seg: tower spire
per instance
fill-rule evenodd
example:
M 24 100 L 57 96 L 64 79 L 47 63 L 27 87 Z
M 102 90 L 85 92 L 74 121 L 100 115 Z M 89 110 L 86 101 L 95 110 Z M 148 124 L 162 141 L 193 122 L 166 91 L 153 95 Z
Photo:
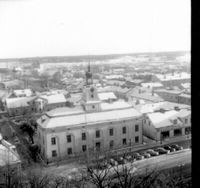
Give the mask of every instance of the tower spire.
M 88 66 L 88 70 L 86 72 L 86 85 L 91 85 L 92 83 L 92 76 L 90 64 L 90 62 L 89 60 Z

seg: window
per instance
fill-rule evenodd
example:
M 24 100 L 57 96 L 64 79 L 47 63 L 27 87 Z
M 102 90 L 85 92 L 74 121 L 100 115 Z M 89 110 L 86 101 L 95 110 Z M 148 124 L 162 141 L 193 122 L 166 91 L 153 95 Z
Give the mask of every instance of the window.
M 139 125 L 135 125 L 135 132 L 138 132 L 139 130 Z
M 56 138 L 54 137 L 51 138 L 51 143 L 52 145 L 56 145 Z
M 125 145 L 127 144 L 126 138 L 125 137 L 122 141 L 124 146 Z
M 86 145 L 82 145 L 82 150 L 84 153 L 87 149 L 87 146 Z
M 100 150 L 101 144 L 100 142 L 96 142 L 96 150 Z
M 56 150 L 53 150 L 52 153 L 52 157 L 56 157 L 57 155 L 57 154 Z
M 91 94 L 91 98 L 94 98 L 94 96 L 95 95 Z
M 112 136 L 113 136 L 113 128 L 109 129 L 109 135 Z
M 72 153 L 72 148 L 68 148 L 67 151 L 68 155 L 71 155 Z
M 93 110 L 95 107 L 93 104 L 92 106 Z
M 67 142 L 70 143 L 71 143 L 71 135 L 67 135 Z
M 188 119 L 185 119 L 185 124 L 189 123 L 188 122 Z
M 100 136 L 100 130 L 97 130 L 96 133 L 96 138 L 99 138 Z
M 136 136 L 135 139 L 135 143 L 139 143 L 139 136 Z
M 112 139 L 109 144 L 111 149 L 112 147 L 113 149 L 114 143 L 114 141 Z
M 125 134 L 126 134 L 126 127 L 123 127 L 122 129 L 122 133 Z
M 174 124 L 177 124 L 177 119 L 174 119 Z
M 82 140 L 86 140 L 86 133 L 82 133 Z

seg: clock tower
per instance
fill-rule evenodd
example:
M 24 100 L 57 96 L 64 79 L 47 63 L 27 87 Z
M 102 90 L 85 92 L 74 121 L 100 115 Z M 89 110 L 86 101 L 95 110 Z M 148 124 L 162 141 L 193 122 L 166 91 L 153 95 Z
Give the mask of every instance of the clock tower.
M 100 104 L 101 102 L 98 97 L 97 90 L 95 86 L 93 84 L 92 74 L 90 68 L 90 62 L 88 65 L 88 70 L 86 72 L 86 85 L 83 91 L 83 102 L 84 100 L 83 105 L 84 107 L 87 112 L 100 111 Z

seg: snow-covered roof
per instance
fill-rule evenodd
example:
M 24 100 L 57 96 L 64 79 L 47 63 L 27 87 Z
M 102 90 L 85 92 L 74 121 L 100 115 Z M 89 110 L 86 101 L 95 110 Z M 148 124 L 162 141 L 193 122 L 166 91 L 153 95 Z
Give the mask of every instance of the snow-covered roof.
M 41 127 L 46 128 L 68 127 L 74 128 L 72 127 L 74 127 L 86 125 L 90 125 L 100 123 L 113 121 L 117 121 L 121 120 L 130 119 L 141 116 L 141 113 L 140 113 L 133 108 L 127 108 L 125 109 L 113 110 L 96 112 L 88 113 L 73 114 L 60 116 L 54 117 L 49 117 L 48 115 L 44 115 L 40 118 L 37 121 L 37 122 Z
M 49 95 L 43 95 L 39 96 L 39 98 L 46 99 L 48 103 L 49 104 L 58 103 L 62 103 L 67 101 L 64 95 L 65 94 L 53 94 Z
M 14 90 L 13 92 L 16 96 L 20 96 L 24 95 L 28 97 L 32 95 L 32 93 L 31 89 L 26 89 L 22 90 Z
M 181 97 L 188 98 L 188 99 L 192 97 L 190 96 L 192 95 L 183 93 L 178 96 Z
M 32 96 L 34 97 L 24 97 L 8 98 L 6 100 L 6 104 L 7 108 L 15 108 L 26 107 L 30 105 L 27 103 L 31 101 L 36 97 Z
M 162 81 L 174 80 L 189 79 L 191 78 L 191 75 L 185 72 L 180 73 L 168 74 L 162 75 L 164 74 L 157 74 L 156 77 Z
M 104 102 L 106 103 L 101 103 L 101 105 L 100 105 L 102 110 L 107 110 L 118 109 L 129 108 L 132 106 L 126 102 L 122 100 L 119 100 L 111 103 L 108 103 Z
M 112 99 L 117 99 L 117 98 L 113 92 L 107 92 L 103 93 L 98 93 L 98 96 L 101 101 Z
M 163 84 L 159 82 L 150 82 L 146 83 L 142 83 L 142 85 L 141 83 L 142 87 L 152 88 L 155 87 L 163 87 Z
M 160 128 L 170 126 L 175 126 L 180 125 L 181 127 L 182 123 L 181 120 L 178 118 L 181 118 L 189 116 L 191 114 L 191 110 L 185 109 L 183 109 L 179 111 L 174 110 L 163 112 L 165 113 L 159 112 L 151 113 L 147 114 L 147 116 L 150 120 L 155 128 Z M 177 120 L 177 124 L 174 124 L 173 121 L 175 119 Z
M 109 80 L 110 79 L 120 79 L 125 77 L 122 75 L 109 75 L 104 77 Z
M 3 143 L 0 143 L 0 166 L 4 166 L 8 164 L 13 165 L 11 164 L 15 164 L 21 162 L 17 153 L 10 148 L 10 146 L 12 146 L 11 144 L 6 141 L 2 139 L 1 142 Z
M 176 107 L 178 107 L 180 109 L 187 109 L 189 108 L 190 110 L 190 106 L 185 104 L 174 103 L 172 102 L 171 102 L 166 101 L 162 102 L 155 103 L 147 104 L 142 105 L 144 104 L 135 105 L 134 107 L 141 113 L 151 113 L 159 110 L 160 109 L 168 110 L 172 110 Z
M 160 93 L 164 93 L 177 94 L 178 95 L 182 93 L 183 91 L 182 90 L 168 89 L 157 89 L 153 92 Z

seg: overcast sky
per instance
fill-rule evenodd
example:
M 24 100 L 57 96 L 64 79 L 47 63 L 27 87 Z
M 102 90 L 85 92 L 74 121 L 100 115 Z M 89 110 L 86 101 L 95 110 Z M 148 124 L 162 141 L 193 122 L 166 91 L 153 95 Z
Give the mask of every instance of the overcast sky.
M 0 0 L 0 58 L 27 57 L 41 56 L 76 55 L 106 54 L 113 53 L 126 53 L 142 52 L 163 51 L 190 50 L 190 13 L 191 9 L 189 0 Z

